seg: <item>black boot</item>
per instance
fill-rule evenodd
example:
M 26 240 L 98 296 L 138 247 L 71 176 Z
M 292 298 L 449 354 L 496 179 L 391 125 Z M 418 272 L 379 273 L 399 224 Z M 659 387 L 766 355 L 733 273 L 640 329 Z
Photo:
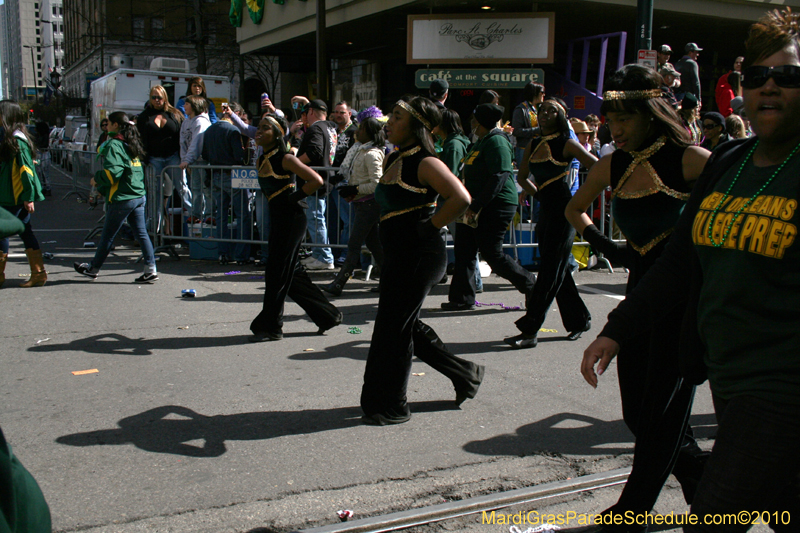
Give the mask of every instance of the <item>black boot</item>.
M 341 296 L 344 286 L 347 282 L 352 276 L 352 272 L 348 272 L 340 271 L 334 281 L 329 284 L 320 287 L 322 290 L 334 296 Z
M 343 283 L 339 282 L 338 280 L 334 280 L 329 284 L 321 286 L 322 290 L 334 296 L 341 296 L 343 288 Z

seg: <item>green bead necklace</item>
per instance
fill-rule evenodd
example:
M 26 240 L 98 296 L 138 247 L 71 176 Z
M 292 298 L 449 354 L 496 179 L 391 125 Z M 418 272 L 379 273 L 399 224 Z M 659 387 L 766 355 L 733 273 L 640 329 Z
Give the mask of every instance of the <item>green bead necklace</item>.
M 741 206 L 734 214 L 730 222 L 727 226 L 720 243 L 713 242 L 712 231 L 715 220 L 720 210 L 729 196 L 732 189 L 737 182 L 746 164 L 751 158 L 759 143 L 757 140 L 753 147 L 748 154 L 741 165 L 734 179 L 731 183 L 724 195 L 720 200 L 709 218 L 708 229 L 708 236 L 709 240 L 713 246 L 718 248 L 723 246 L 737 218 L 765 189 L 777 176 L 800 148 L 800 144 L 796 145 L 790 154 L 780 165 L 768 180 L 760 187 L 758 191 Z

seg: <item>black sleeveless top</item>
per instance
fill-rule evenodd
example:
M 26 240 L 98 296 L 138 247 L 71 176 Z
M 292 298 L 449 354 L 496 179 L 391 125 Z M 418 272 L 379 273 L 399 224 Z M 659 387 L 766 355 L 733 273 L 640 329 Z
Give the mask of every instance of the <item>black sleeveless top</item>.
M 294 175 L 290 172 L 285 170 L 282 164 L 285 154 L 276 147 L 267 154 L 262 155 L 257 162 L 258 175 L 258 179 L 261 189 L 268 201 L 272 201 L 278 197 L 287 198 L 290 193 L 295 191 L 297 187 Z
M 429 153 L 419 145 L 415 145 L 406 149 L 394 152 L 389 155 L 386 169 L 375 190 L 375 197 L 380 207 L 381 221 L 399 215 L 416 210 L 435 207 L 438 194 L 433 188 L 422 186 L 418 178 L 418 172 L 419 166 L 423 159 L 436 156 Z
M 569 138 L 568 134 L 558 133 L 542 137 L 533 137 L 532 142 L 532 153 L 529 163 L 529 168 L 538 191 L 536 198 L 541 202 L 543 208 L 554 202 L 562 203 L 571 199 L 570 166 L 573 158 L 565 159 L 563 155 L 564 149 Z M 546 156 L 535 156 L 541 146 L 545 146 Z
M 612 154 L 610 174 L 610 182 L 613 190 L 611 205 L 612 213 L 623 234 L 634 249 L 643 256 L 671 234 L 690 195 L 691 187 L 683 178 L 682 159 L 686 148 L 677 146 L 663 136 L 647 144 L 644 150 L 628 153 L 618 149 Z M 622 187 L 637 166 L 644 168 L 650 175 L 653 183 L 650 188 L 633 192 L 621 191 Z

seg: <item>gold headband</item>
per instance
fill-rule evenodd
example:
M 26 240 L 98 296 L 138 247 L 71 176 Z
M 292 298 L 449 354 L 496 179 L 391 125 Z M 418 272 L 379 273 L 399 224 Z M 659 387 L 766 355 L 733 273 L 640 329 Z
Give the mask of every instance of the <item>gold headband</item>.
M 431 126 L 430 122 L 423 118 L 421 114 L 406 102 L 402 100 L 398 100 L 395 105 L 399 106 L 405 110 L 415 118 L 422 123 L 427 130 L 432 131 L 433 127 Z
M 659 98 L 663 96 L 661 89 L 652 89 L 648 90 L 615 91 L 604 92 L 603 96 L 604 100 L 617 100 L 650 99 Z
M 548 103 L 552 105 L 558 109 L 563 113 L 566 118 L 567 114 L 567 113 L 564 107 L 554 100 L 546 100 L 542 103 Z
M 279 123 L 275 118 L 268 116 L 263 117 L 270 122 L 272 124 L 277 127 L 280 132 L 281 132 L 281 136 L 284 137 L 286 134 L 284 130 Z

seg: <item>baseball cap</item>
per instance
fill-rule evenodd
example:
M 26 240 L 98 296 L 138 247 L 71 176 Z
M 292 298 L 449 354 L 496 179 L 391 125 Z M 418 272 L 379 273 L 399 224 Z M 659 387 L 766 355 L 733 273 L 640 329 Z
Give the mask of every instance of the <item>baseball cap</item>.
M 703 49 L 701 48 L 695 43 L 690 42 L 685 45 L 685 52 L 702 51 Z
M 670 46 L 666 44 L 662 44 L 658 51 L 659 52 L 663 54 L 671 54 L 672 50 Z
M 306 112 L 310 109 L 315 109 L 323 111 L 327 113 L 328 111 L 327 104 L 326 106 L 325 102 L 319 99 L 314 99 L 307 104 L 303 107 L 302 112 Z
M 435 79 L 431 84 L 429 89 L 430 95 L 436 98 L 440 98 L 444 96 L 447 92 L 449 88 L 449 85 L 447 81 L 443 79 Z

